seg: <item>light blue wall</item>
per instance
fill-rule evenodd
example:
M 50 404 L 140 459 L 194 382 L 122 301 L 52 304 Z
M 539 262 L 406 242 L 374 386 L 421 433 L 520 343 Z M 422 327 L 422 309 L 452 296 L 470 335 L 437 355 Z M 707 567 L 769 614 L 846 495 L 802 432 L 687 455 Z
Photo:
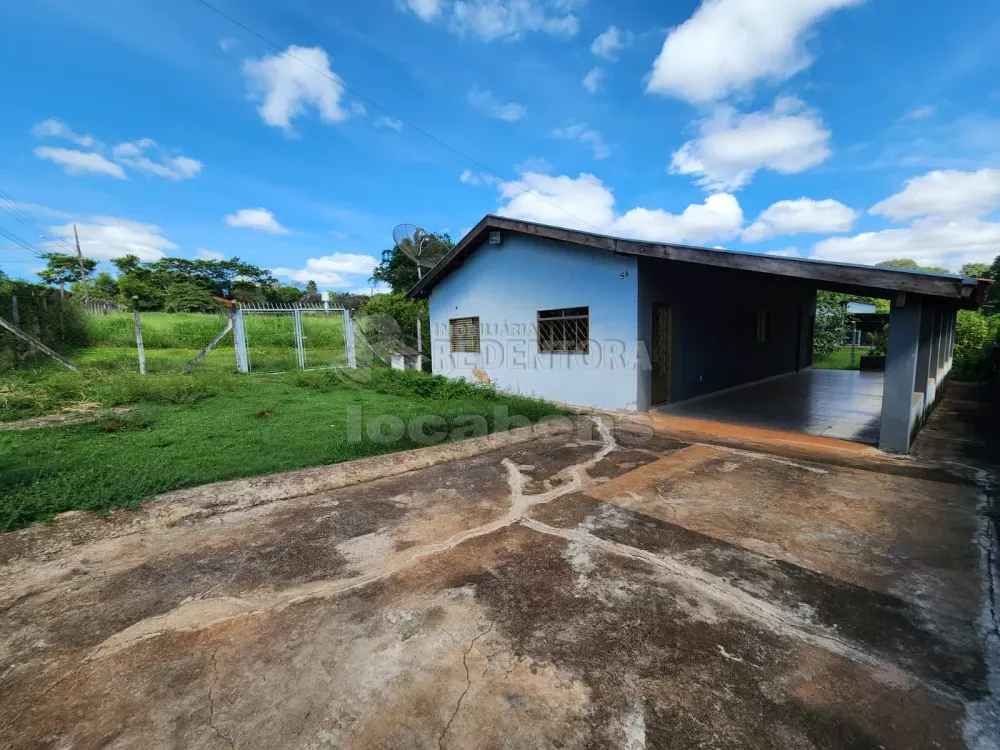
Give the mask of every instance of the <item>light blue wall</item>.
M 483 245 L 431 290 L 430 305 L 433 372 L 473 380 L 476 367 L 498 388 L 568 404 L 613 409 L 636 409 L 639 362 L 649 362 L 645 350 L 637 350 L 637 310 L 638 274 L 636 258 L 505 232 L 502 245 Z M 590 354 L 539 354 L 537 344 L 537 312 L 541 310 L 585 306 L 590 308 Z M 451 318 L 478 316 L 482 327 L 480 354 L 451 354 L 447 323 Z

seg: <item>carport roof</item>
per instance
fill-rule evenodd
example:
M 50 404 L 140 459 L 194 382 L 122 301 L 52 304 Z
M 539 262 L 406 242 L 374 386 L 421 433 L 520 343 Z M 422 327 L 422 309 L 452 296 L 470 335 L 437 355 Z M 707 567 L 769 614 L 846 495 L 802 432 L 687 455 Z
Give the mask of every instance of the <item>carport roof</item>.
M 954 275 L 797 258 L 791 258 L 674 244 L 647 242 L 557 227 L 488 214 L 463 239 L 410 289 L 407 296 L 411 298 L 425 297 L 437 283 L 462 264 L 467 257 L 486 241 L 491 231 L 506 231 L 574 244 L 607 252 L 692 263 L 744 271 L 797 278 L 815 282 L 818 287 L 882 297 L 894 296 L 898 291 L 949 299 L 962 306 L 973 307 L 981 305 L 990 282 Z

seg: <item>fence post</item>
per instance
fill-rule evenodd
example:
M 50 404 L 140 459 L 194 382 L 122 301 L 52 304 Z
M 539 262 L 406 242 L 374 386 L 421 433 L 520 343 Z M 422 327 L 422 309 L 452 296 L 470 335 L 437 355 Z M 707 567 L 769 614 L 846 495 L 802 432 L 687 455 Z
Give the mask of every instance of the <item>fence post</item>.
M 15 327 L 20 328 L 20 320 L 18 298 L 16 294 L 11 294 L 11 307 L 12 321 Z M 22 350 L 21 340 L 15 337 L 15 342 L 14 352 L 17 359 L 23 360 L 27 353 Z
M 134 327 L 136 338 L 140 374 L 146 375 L 146 364 L 144 348 L 142 337 L 140 315 L 138 296 L 133 296 L 133 307 Z
M 356 360 L 354 329 L 354 325 L 350 310 L 345 307 L 343 312 L 344 318 L 345 344 L 348 367 L 353 369 L 357 367 Z
M 418 312 L 416 322 L 416 332 L 417 350 L 418 354 L 417 359 L 417 370 L 423 372 L 423 356 L 422 333 L 421 316 Z
M 247 354 L 247 346 L 242 308 L 237 307 L 235 312 L 234 325 L 234 345 L 238 372 L 246 374 L 250 372 L 249 361 Z
M 294 329 L 296 341 L 297 354 L 297 358 L 299 369 L 304 370 L 305 366 L 304 337 L 302 325 L 301 310 L 297 307 L 294 311 Z

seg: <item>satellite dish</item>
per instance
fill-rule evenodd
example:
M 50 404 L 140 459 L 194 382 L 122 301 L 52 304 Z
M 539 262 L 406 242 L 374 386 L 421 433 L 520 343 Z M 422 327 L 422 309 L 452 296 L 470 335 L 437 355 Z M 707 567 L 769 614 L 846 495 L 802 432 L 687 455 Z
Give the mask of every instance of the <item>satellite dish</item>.
M 401 249 L 405 254 L 416 263 L 418 274 L 418 279 L 422 278 L 422 268 L 432 268 L 443 256 L 439 248 L 431 249 L 427 245 L 431 235 L 424 229 L 412 224 L 399 224 L 393 231 L 393 238 L 395 245 Z

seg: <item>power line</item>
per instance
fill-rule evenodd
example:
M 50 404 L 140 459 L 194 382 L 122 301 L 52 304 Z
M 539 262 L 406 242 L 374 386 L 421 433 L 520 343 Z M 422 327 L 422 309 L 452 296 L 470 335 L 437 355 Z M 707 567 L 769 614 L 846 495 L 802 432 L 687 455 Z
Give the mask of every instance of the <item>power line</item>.
M 52 244 L 58 245 L 73 253 L 74 251 L 67 243 L 66 241 L 53 238 L 49 236 L 36 224 L 27 215 L 13 199 L 0 189 L 0 209 L 5 211 L 22 224 L 43 239 Z
M 332 76 L 288 52 L 282 46 L 211 4 L 205 0 L 194 0 L 213 12 L 247 32 L 274 49 L 333 82 L 351 94 L 422 135 L 438 145 L 464 159 L 503 182 L 514 185 L 523 191 L 574 219 L 603 234 L 603 230 L 551 201 L 517 181 L 513 181 L 423 129 L 412 124 L 355 89 L 350 87 L 341 79 Z
M 39 254 L 36 250 L 20 238 L 2 227 L 0 227 L 0 236 L 4 237 L 19 246 L 19 248 L 10 248 L 13 249 L 23 249 L 39 257 Z

